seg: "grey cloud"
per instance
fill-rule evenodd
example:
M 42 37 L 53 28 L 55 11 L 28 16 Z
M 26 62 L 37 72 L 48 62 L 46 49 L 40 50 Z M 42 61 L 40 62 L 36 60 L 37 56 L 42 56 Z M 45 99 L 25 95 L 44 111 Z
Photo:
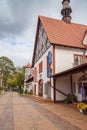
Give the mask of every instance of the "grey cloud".
M 32 27 L 34 30 L 34 32 L 36 28 L 37 18 L 38 15 L 48 15 L 49 13 L 49 17 L 54 17 L 52 16 L 56 17 L 55 16 L 59 18 L 61 18 L 62 17 L 60 13 L 62 7 L 61 0 L 57 1 L 57 0 L 56 1 L 50 0 L 0 0 L 0 11 L 2 8 L 2 13 L 0 13 L 0 37 L 5 37 L 7 33 L 7 35 L 13 35 L 17 36 L 20 35 L 27 30 L 31 29 Z M 74 0 L 71 0 L 71 4 L 73 12 L 72 13 L 72 17 L 78 9 L 80 7 L 81 9 L 81 6 L 87 6 L 87 0 L 82 1 L 76 0 L 78 1 Z
M 0 13 L 0 31 L 1 37 L 3 34 L 3 38 L 6 34 L 6 33 L 10 35 L 10 34 L 17 35 L 21 35 L 21 33 L 22 33 L 28 29 L 32 27 L 31 26 L 34 24 L 35 26 L 37 22 L 37 16 L 43 14 L 43 12 L 47 12 L 48 8 L 50 9 L 48 10 L 52 10 L 49 8 L 51 3 L 52 5 L 54 2 L 50 0 L 43 0 L 45 1 L 39 0 L 31 0 L 33 1 L 29 0 L 2 0 L 0 1 L 4 1 L 2 5 L 1 5 L 3 9 L 4 6 L 4 8 L 3 12 L 4 10 L 2 17 Z
M 9 33 L 10 34 L 11 33 L 16 34 L 17 32 L 17 35 L 23 31 L 26 27 L 27 19 L 28 18 L 26 14 L 27 14 L 28 7 L 25 6 L 24 8 L 24 4 L 22 4 L 21 0 L 20 3 L 13 0 L 13 2 L 15 3 L 11 4 L 10 0 L 7 2 L 9 3 L 5 3 L 9 5 L 7 7 L 9 8 L 5 8 L 4 12 L 5 11 L 3 14 L 6 14 L 7 12 L 7 16 L 5 15 L 1 16 L 0 19 L 0 32 L 5 33 L 7 32 L 7 35 Z M 8 12 L 10 14 L 8 17 Z M 17 2 L 17 6 L 16 4 Z

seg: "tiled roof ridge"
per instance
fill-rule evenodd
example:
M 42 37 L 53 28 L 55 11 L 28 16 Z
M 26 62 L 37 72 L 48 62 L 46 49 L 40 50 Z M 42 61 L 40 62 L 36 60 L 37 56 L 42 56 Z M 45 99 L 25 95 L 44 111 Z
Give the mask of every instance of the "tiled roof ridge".
M 51 18 L 44 16 L 40 16 L 38 17 L 42 24 L 44 28 L 50 42 L 50 43 L 58 45 L 74 47 L 79 48 L 85 48 L 85 46 L 84 46 L 82 41 L 86 30 L 87 30 L 87 25 L 84 25 L 76 23 L 70 23 L 70 24 L 65 22 L 62 20 L 57 19 L 53 18 Z
M 67 23 L 62 20 L 50 17 L 41 15 L 37 16 L 41 19 L 42 18 L 51 19 L 57 21 L 64 22 L 65 24 L 69 24 Z M 84 26 L 87 27 L 87 25 L 79 23 L 72 22 L 68 25 L 73 24 L 75 24 L 80 26 Z

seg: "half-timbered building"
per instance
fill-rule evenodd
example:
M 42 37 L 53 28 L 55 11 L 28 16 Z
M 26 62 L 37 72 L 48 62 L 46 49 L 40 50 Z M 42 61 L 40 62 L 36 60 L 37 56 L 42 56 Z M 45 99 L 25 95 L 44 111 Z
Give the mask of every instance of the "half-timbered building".
M 66 97 L 69 94 L 76 95 L 78 100 L 80 101 L 81 100 L 87 96 L 87 52 L 86 48 L 87 42 L 87 26 L 71 22 L 71 18 L 70 14 L 72 11 L 70 6 L 69 5 L 70 0 L 63 0 L 62 5 L 63 3 L 63 8 L 61 12 L 63 16 L 62 20 L 55 19 L 42 16 L 39 16 L 38 19 L 36 34 L 34 49 L 32 63 L 32 67 L 34 67 L 34 95 L 42 96 L 44 98 L 49 98 L 55 102 L 58 101 L 63 101 Z M 84 91 L 85 97 L 83 96 L 82 91 Z

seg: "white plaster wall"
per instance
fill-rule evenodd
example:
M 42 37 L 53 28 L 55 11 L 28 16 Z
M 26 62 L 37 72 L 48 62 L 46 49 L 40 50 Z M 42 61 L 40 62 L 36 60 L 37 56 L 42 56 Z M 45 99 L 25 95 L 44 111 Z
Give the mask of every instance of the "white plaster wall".
M 36 90 L 36 95 L 38 95 L 38 81 L 41 79 L 43 79 L 43 93 L 44 91 L 44 83 L 46 83 L 46 82 L 51 80 L 48 78 L 47 77 L 47 63 L 46 59 L 47 61 L 46 57 L 48 56 L 48 52 L 51 51 L 52 51 L 52 45 L 44 54 L 38 61 L 35 65 L 34 67 L 38 68 L 37 69 L 37 77 Z M 39 67 L 38 69 L 39 65 L 39 64 L 42 60 L 43 64 L 43 72 L 39 74 Z M 45 94 L 43 94 L 43 97 L 46 98 L 48 96 Z M 53 65 L 52 63 L 51 68 Z M 52 93 L 52 92 L 51 91 L 51 93 Z
M 83 55 L 83 50 L 82 49 L 78 49 L 66 47 L 60 47 L 56 46 L 55 51 L 55 60 L 56 58 L 55 63 L 56 61 L 55 66 L 55 73 L 59 73 L 60 72 L 68 69 L 73 67 L 74 59 L 74 54 L 78 54 Z
M 86 34 L 84 39 L 83 42 L 84 45 L 87 45 L 87 34 Z
M 74 59 L 74 54 L 78 54 L 83 55 L 83 51 L 82 49 L 78 49 L 65 47 L 58 47 L 58 45 L 55 49 L 55 67 L 56 73 L 58 73 L 62 71 L 66 70 L 73 67 Z M 47 67 L 46 58 L 48 54 L 48 51 L 52 51 L 52 45 L 45 53 L 38 61 L 35 65 L 34 67 L 38 68 L 37 69 L 37 81 L 39 81 L 41 79 L 43 79 L 43 97 L 46 98 L 47 96 L 48 95 L 44 94 L 44 83 L 45 83 L 51 79 L 47 78 Z M 56 87 L 57 88 L 67 94 L 71 93 L 70 86 L 71 86 L 70 83 L 70 79 L 68 78 L 63 78 L 65 77 L 61 78 L 60 78 L 57 80 Z M 56 94 L 56 100 L 64 100 L 66 97 L 61 94 L 57 92 L 56 91 L 57 96 Z M 43 71 L 40 75 L 39 73 L 39 69 L 38 71 L 39 64 L 42 60 L 43 62 Z M 52 101 L 54 99 L 54 95 L 53 88 L 51 88 L 51 97 Z M 36 84 L 36 95 L 38 95 L 38 82 L 33 84 Z M 81 99 L 81 93 L 80 95 L 76 93 L 76 94 L 78 97 L 78 99 Z M 51 82 L 51 83 L 53 87 L 53 79 Z M 51 66 L 53 70 L 53 63 Z
M 26 88 L 29 93 L 32 89 L 33 91 L 33 82 L 29 82 L 31 83 L 26 83 L 26 84 L 23 89 L 25 92 Z
M 67 77 L 62 77 L 57 79 L 56 84 L 56 88 L 61 91 L 65 93 L 66 94 L 71 94 L 71 88 L 70 79 L 67 75 Z M 63 100 L 67 97 L 62 94 L 56 91 L 56 100 L 59 100 L 57 101 L 61 100 L 60 101 Z
M 46 98 L 48 97 L 46 93 L 45 95 L 45 89 L 44 85 L 46 84 L 43 84 L 43 97 Z
M 71 89 L 70 78 L 68 77 L 60 77 L 62 78 L 58 78 L 56 84 L 56 88 L 60 90 L 66 94 L 70 94 L 71 93 Z M 74 74 L 72 78 L 73 84 L 73 86 L 75 82 L 76 88 L 76 93 L 74 93 L 77 97 L 78 102 L 79 101 L 82 101 L 82 94 L 78 93 L 78 89 L 79 85 L 78 87 L 79 79 L 82 75 L 84 73 L 76 73 L 78 74 Z M 56 100 L 63 100 L 67 97 L 63 95 L 58 92 L 56 92 Z
M 79 78 L 84 74 L 82 73 L 76 73 L 78 74 L 74 74 L 73 77 L 73 83 L 77 84 L 76 85 L 76 91 L 75 95 L 77 96 L 77 100 L 80 101 L 82 100 L 82 94 L 79 94 L 78 91 L 79 84 L 78 86 L 79 80 Z
M 37 82 L 33 82 L 33 93 L 34 91 L 34 85 L 36 85 L 36 96 L 38 96 L 38 83 Z

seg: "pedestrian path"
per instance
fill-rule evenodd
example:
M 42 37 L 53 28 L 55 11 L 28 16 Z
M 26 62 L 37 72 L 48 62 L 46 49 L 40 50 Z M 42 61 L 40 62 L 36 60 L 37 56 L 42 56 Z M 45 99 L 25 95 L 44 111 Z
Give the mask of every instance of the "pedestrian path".
M 70 114 L 68 111 L 71 108 L 66 107 L 65 111 L 64 110 L 65 106 L 51 103 L 41 104 L 30 99 L 24 96 L 20 96 L 16 93 L 12 92 L 7 92 L 7 93 L 0 97 L 0 130 L 87 130 L 87 117 L 83 115 L 82 116 L 79 112 Z M 72 116 L 72 114 L 76 114 L 78 113 L 80 114 L 82 119 L 84 119 L 85 122 L 83 123 L 80 121 L 81 125 L 79 125 L 79 121 L 76 121 L 76 125 L 74 119 L 71 119 L 70 120 L 70 115 L 71 117 L 72 118 L 74 118 L 74 116 Z M 71 110 L 72 113 L 73 109 L 71 109 Z M 76 118 L 80 118 L 80 116 Z M 65 113 L 66 110 L 67 114 Z M 67 115 L 68 113 L 69 115 Z M 82 126 L 83 125 L 83 128 Z
M 75 108 L 72 104 L 68 105 L 63 103 L 58 103 L 60 104 L 46 104 L 42 106 L 48 110 L 48 111 L 52 111 L 50 112 L 55 114 L 67 122 L 75 126 L 76 126 L 77 129 L 78 128 L 82 130 L 87 130 L 87 115 L 84 115 L 81 113 L 79 111 L 76 107 L 75 105 Z M 71 126 L 66 124 L 62 126 L 66 127 L 66 126 L 68 127 L 69 126 L 69 130 L 71 130 L 70 127 Z M 75 128 L 73 129 L 74 130 Z
M 39 104 L 33 101 L 32 101 L 25 97 L 24 98 L 20 96 L 20 98 L 17 94 L 16 96 L 15 94 L 16 98 L 14 98 L 14 122 L 15 130 L 61 130 L 59 126 L 55 126 L 45 115 L 40 112 L 43 111 L 43 109 L 40 111 L 38 111 L 39 106 Z M 36 108 L 37 106 L 38 108 Z
M 1 98 L 0 96 L 0 130 L 14 130 L 14 122 L 13 118 L 14 120 L 13 113 L 13 94 L 7 93 L 7 94 L 2 96 Z

